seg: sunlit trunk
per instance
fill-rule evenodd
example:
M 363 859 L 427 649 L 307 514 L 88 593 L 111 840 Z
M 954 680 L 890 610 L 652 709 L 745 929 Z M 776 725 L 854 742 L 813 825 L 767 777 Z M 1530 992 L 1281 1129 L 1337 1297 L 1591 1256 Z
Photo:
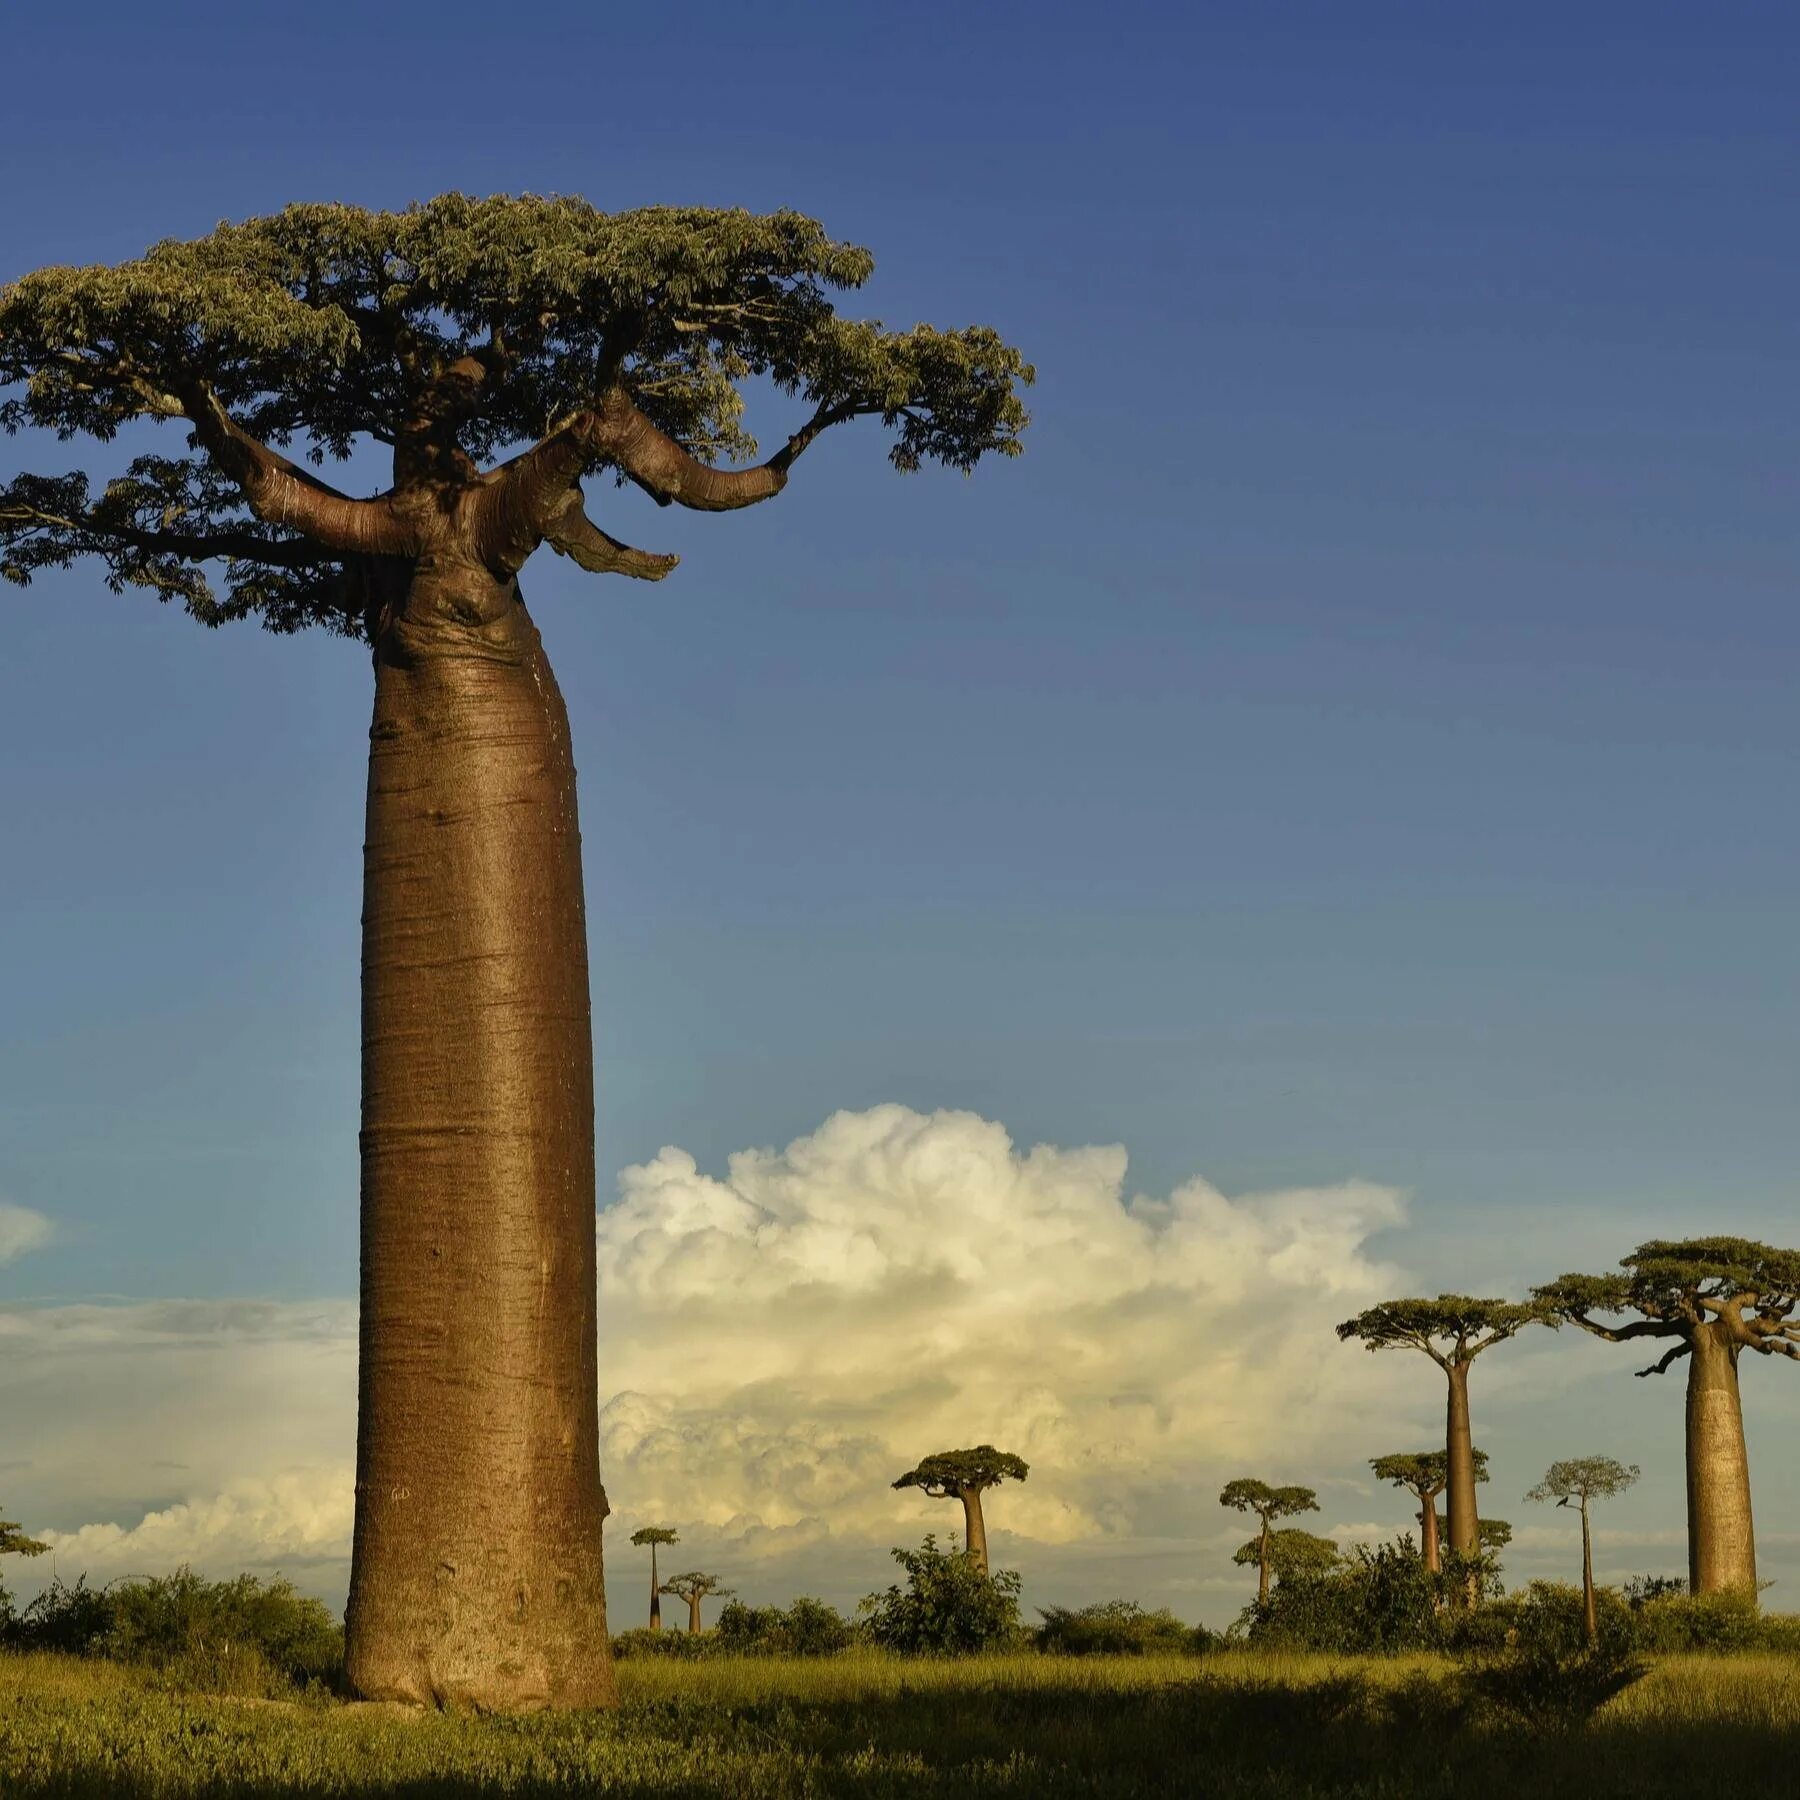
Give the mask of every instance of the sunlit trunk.
M 1441 1552 L 1438 1514 L 1435 1494 L 1423 1500 L 1420 1517 L 1421 1527 L 1421 1555 L 1425 1568 L 1433 1574 L 1441 1572 Z
M 1597 1642 L 1597 1613 L 1593 1569 L 1589 1509 L 1585 1494 L 1581 1502 L 1581 1520 L 1583 1567 L 1584 1631 L 1586 1643 L 1591 1647 Z
M 441 559 L 421 563 L 402 606 L 376 633 L 364 893 L 361 1351 L 355 1548 L 347 1620 L 349 1681 L 364 1696 L 504 1708 L 609 1704 L 615 1696 L 604 1609 L 596 1387 L 593 1112 L 587 961 L 574 771 L 563 701 L 515 584 L 497 585 L 477 565 Z
M 960 1495 L 965 1511 L 965 1552 L 975 1559 L 983 1574 L 989 1573 L 988 1552 L 980 1489 L 967 1489 Z
M 1686 1438 L 1690 1584 L 1694 1594 L 1736 1589 L 1756 1593 L 1756 1564 L 1747 1455 L 1740 1400 L 1736 1350 L 1712 1325 L 1702 1325 L 1692 1332 L 1686 1402 Z
M 1259 1539 L 1258 1559 L 1259 1575 L 1258 1600 L 1259 1604 L 1266 1603 L 1269 1595 L 1270 1577 L 1269 1563 L 1270 1539 L 1270 1530 L 1268 1521 L 1264 1518 Z

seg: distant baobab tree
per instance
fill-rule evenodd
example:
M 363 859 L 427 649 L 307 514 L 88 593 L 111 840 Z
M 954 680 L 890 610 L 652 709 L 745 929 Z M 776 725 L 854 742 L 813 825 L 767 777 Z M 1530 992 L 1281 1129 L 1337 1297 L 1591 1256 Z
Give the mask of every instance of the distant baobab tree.
M 1638 1465 L 1625 1465 L 1607 1456 L 1592 1456 L 1553 1462 L 1542 1481 L 1530 1490 L 1525 1498 L 1535 1502 L 1553 1501 L 1561 1507 L 1578 1506 L 1581 1521 L 1584 1636 L 1590 1647 L 1597 1641 L 1597 1615 L 1589 1511 L 1591 1500 L 1612 1497 L 1629 1489 L 1640 1477 Z
M 1800 1324 L 1791 1317 L 1800 1299 L 1800 1253 L 1734 1237 L 1647 1241 L 1622 1260 L 1620 1274 L 1565 1274 L 1535 1293 L 1577 1327 L 1613 1343 L 1658 1339 L 1666 1346 L 1660 1358 L 1638 1375 L 1662 1374 L 1683 1358 L 1689 1359 L 1685 1432 L 1690 1588 L 1695 1593 L 1758 1589 L 1751 1493 L 1739 1382 L 1739 1360 L 1743 1350 L 1800 1359 Z M 1608 1325 L 1595 1315 L 1639 1314 L 1629 1323 Z
M 797 213 L 659 206 L 607 215 L 577 198 L 444 196 L 396 213 L 304 203 L 112 266 L 42 268 L 0 291 L 0 429 L 130 443 L 132 459 L 97 491 L 87 471 L 22 474 L 0 486 L 0 576 L 17 583 L 91 557 L 109 589 L 143 588 L 210 626 L 252 616 L 277 633 L 312 627 L 362 641 L 374 678 L 362 902 L 362 1298 L 356 1510 L 346 1625 L 348 1683 L 361 1696 L 493 1708 L 608 1705 L 617 1698 L 605 1623 L 598 1458 L 592 1039 L 575 769 L 566 710 L 518 578 L 543 544 L 590 572 L 659 581 L 678 560 L 623 545 L 590 518 L 582 482 L 592 475 L 634 485 L 658 502 L 715 514 L 774 499 L 821 435 L 859 418 L 880 421 L 898 470 L 934 461 L 959 470 L 1018 451 L 1030 366 L 989 328 L 886 330 L 836 314 L 831 294 L 864 283 L 873 259 Z M 798 404 L 797 428 L 763 461 L 743 425 L 741 383 L 763 381 Z M 391 485 L 366 498 L 337 490 L 316 469 L 360 452 L 391 459 Z M 140 452 L 143 429 L 161 423 L 174 439 Z
M 1408 1453 L 1393 1453 L 1372 1459 L 1369 1464 L 1376 1478 L 1410 1492 L 1419 1505 L 1420 1555 L 1425 1567 L 1434 1574 L 1442 1571 L 1440 1518 L 1436 1504 L 1447 1483 L 1447 1458 L 1443 1449 Z M 1487 1452 L 1472 1447 L 1473 1480 L 1478 1484 L 1487 1481 Z
M 1284 1528 L 1252 1538 L 1234 1552 L 1232 1560 L 1238 1566 L 1259 1568 L 1259 1601 L 1267 1599 L 1267 1584 L 1263 1577 L 1264 1572 L 1279 1581 L 1328 1573 L 1342 1561 L 1342 1550 L 1334 1540 L 1297 1528 Z
M 1549 1307 L 1442 1293 L 1434 1299 L 1404 1298 L 1373 1307 L 1337 1326 L 1340 1339 L 1360 1339 L 1371 1352 L 1398 1346 L 1423 1352 L 1444 1372 L 1447 1383 L 1446 1440 L 1446 1499 L 1448 1548 L 1472 1559 L 1480 1550 L 1468 1388 L 1469 1370 L 1478 1356 L 1531 1324 L 1552 1322 Z
M 986 1575 L 990 1568 L 981 1494 L 1006 1480 L 1025 1481 L 1030 1468 L 1020 1457 L 985 1444 L 968 1449 L 940 1452 L 927 1457 L 891 1484 L 896 1489 L 917 1488 L 931 1498 L 953 1498 L 961 1501 L 965 1514 L 965 1551 Z
M 659 1545 L 673 1545 L 679 1542 L 678 1533 L 672 1529 L 657 1527 L 643 1527 L 633 1533 L 630 1542 L 637 1547 L 648 1546 L 651 1550 L 649 1630 L 661 1630 L 660 1596 L 662 1591 L 657 1572 L 657 1549 Z
M 1261 1523 L 1257 1539 L 1258 1603 L 1267 1601 L 1272 1571 L 1270 1551 L 1275 1520 L 1319 1509 L 1315 1490 L 1302 1486 L 1273 1486 L 1257 1478 L 1239 1478 L 1228 1482 L 1220 1493 L 1219 1502 L 1222 1507 L 1255 1514 Z M 1239 1556 L 1234 1561 L 1247 1560 Z
M 689 1634 L 698 1634 L 702 1631 L 701 1606 L 704 1598 L 729 1596 L 735 1591 L 722 1585 L 721 1578 L 709 1573 L 690 1571 L 672 1576 L 663 1584 L 662 1591 L 686 1600 L 689 1610 Z

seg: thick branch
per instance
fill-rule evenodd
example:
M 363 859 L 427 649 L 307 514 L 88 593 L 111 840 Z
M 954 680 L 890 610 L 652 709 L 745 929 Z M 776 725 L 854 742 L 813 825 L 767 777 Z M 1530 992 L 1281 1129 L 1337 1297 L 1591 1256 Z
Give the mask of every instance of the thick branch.
M 1621 1343 L 1648 1336 L 1666 1336 L 1684 1334 L 1688 1328 L 1681 1321 L 1641 1320 L 1622 1327 L 1606 1327 L 1580 1312 L 1570 1312 L 1567 1317 L 1580 1328 L 1609 1342 Z
M 545 527 L 545 538 L 556 551 L 573 559 L 580 567 L 594 573 L 617 573 L 645 580 L 662 580 L 680 562 L 677 555 L 644 552 L 623 544 L 596 526 L 585 513 L 579 488 L 569 488 L 563 504 Z
M 1634 1372 L 1639 1378 L 1665 1373 L 1676 1361 L 1690 1353 L 1692 1346 L 1685 1340 L 1670 1348 L 1657 1363 L 1647 1368 Z
M 396 515 L 388 499 L 357 500 L 338 492 L 246 432 L 204 383 L 194 383 L 179 395 L 199 440 L 217 465 L 240 486 L 253 512 L 266 522 L 298 530 L 335 551 L 372 555 L 407 555 L 417 550 L 413 535 Z

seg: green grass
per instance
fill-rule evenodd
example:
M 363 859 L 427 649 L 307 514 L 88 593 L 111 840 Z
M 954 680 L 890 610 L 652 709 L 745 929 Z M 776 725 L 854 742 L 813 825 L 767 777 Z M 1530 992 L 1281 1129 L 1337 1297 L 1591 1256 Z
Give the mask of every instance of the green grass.
M 272 1703 L 183 1693 L 148 1672 L 48 1656 L 0 1656 L 0 1795 L 14 1796 L 569 1795 L 887 1796 L 891 1795 L 1322 1796 L 1536 1800 L 1543 1796 L 1692 1795 L 1721 1781 L 1766 1780 L 1786 1792 L 1800 1741 L 1800 1663 L 1776 1657 L 1665 1658 L 1581 1731 L 1535 1738 L 1468 1709 L 1448 1662 L 1231 1653 L 1208 1658 L 1062 1659 L 1026 1655 L 951 1663 L 907 1662 L 861 1653 L 814 1662 L 765 1659 L 641 1660 L 620 1665 L 625 1704 L 616 1714 L 502 1719 L 427 1715 L 326 1701 Z

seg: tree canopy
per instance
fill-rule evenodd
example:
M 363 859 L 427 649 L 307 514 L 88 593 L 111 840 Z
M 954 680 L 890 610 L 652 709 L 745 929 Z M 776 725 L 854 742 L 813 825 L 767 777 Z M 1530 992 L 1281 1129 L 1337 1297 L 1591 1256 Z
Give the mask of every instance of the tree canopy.
M 31 1557 L 46 1553 L 50 1547 L 47 1543 L 32 1539 L 25 1535 L 19 1522 L 0 1520 L 0 1555 L 13 1554 Z
M 676 559 L 632 550 L 601 532 L 582 511 L 579 479 L 601 468 L 668 503 L 712 511 L 753 504 L 782 490 L 794 462 L 825 429 L 865 415 L 883 421 L 893 466 L 909 471 L 929 460 L 967 471 L 985 454 L 1017 454 L 1031 367 L 988 327 L 888 329 L 837 314 L 830 295 L 866 282 L 873 258 L 798 213 L 665 206 L 605 214 L 577 197 L 448 195 L 395 212 L 308 203 L 154 248 L 123 265 L 45 268 L 0 290 L 0 427 L 109 441 L 142 420 L 186 425 L 181 450 L 138 454 L 96 493 L 86 472 L 21 475 L 0 489 L 0 575 L 23 585 L 39 570 L 98 556 L 110 587 L 144 586 L 210 625 L 253 615 L 278 632 L 315 625 L 357 636 L 365 631 L 361 558 L 417 556 L 453 512 L 494 567 L 513 569 L 543 540 L 590 569 L 659 579 Z M 745 423 L 743 383 L 761 380 L 800 405 L 794 429 L 764 462 Z M 370 443 L 392 450 L 393 487 L 355 500 L 311 472 Z M 223 566 L 222 594 L 201 570 L 208 561 Z M 446 510 L 441 495 L 454 488 L 469 504 Z
M 1543 1479 L 1524 1496 L 1532 1502 L 1554 1502 L 1560 1506 L 1582 1506 L 1594 1499 L 1612 1497 L 1628 1489 L 1639 1479 L 1641 1471 L 1637 1465 L 1625 1465 L 1610 1457 L 1590 1456 L 1559 1461 L 1552 1464 Z
M 1278 1579 L 1291 1579 L 1330 1572 L 1342 1561 L 1342 1550 L 1335 1541 L 1291 1526 L 1271 1531 L 1267 1545 L 1267 1561 L 1270 1572 Z M 1259 1566 L 1263 1560 L 1264 1540 L 1259 1536 L 1246 1542 L 1233 1553 L 1233 1563 L 1240 1566 Z
M 629 1540 L 632 1545 L 637 1547 L 675 1544 L 679 1542 L 679 1534 L 673 1529 L 660 1527 L 646 1526 L 635 1531 Z
M 1219 1504 L 1223 1507 L 1256 1514 L 1267 1527 L 1276 1518 L 1292 1516 L 1302 1512 L 1319 1510 L 1315 1490 L 1299 1485 L 1275 1486 L 1255 1478 L 1238 1478 L 1227 1483 L 1220 1493 Z
M 700 1599 L 711 1596 L 728 1595 L 735 1592 L 724 1585 L 721 1576 L 701 1571 L 686 1571 L 666 1578 L 662 1583 L 661 1592 L 685 1599 L 692 1605 Z
M 1030 1466 L 1018 1456 L 998 1450 L 990 1444 L 971 1448 L 941 1452 L 923 1458 L 916 1467 L 897 1478 L 891 1485 L 895 1489 L 917 1488 L 932 1498 L 960 1498 L 989 1489 L 1006 1480 L 1025 1481 Z
M 1408 1453 L 1394 1453 L 1371 1459 L 1370 1466 L 1376 1479 L 1408 1490 L 1422 1501 L 1442 1493 L 1447 1484 L 1447 1457 L 1443 1449 Z M 1473 1449 L 1474 1480 L 1480 1483 L 1488 1481 L 1488 1453 L 1479 1449 Z
M 1800 1324 L 1791 1317 L 1800 1301 L 1800 1253 L 1733 1236 L 1679 1240 L 1650 1240 L 1622 1259 L 1619 1272 L 1596 1275 L 1567 1273 L 1533 1291 L 1535 1300 L 1586 1331 L 1616 1343 L 1651 1337 L 1677 1340 L 1657 1363 L 1637 1372 L 1643 1375 L 1662 1373 L 1688 1352 L 1690 1336 L 1704 1324 L 1720 1325 L 1737 1347 L 1800 1359 Z M 1594 1316 L 1631 1313 L 1641 1316 L 1624 1326 L 1607 1326 Z
M 1482 1352 L 1533 1323 L 1555 1324 L 1555 1311 L 1547 1304 L 1442 1294 L 1433 1299 L 1414 1297 L 1398 1299 L 1372 1307 L 1337 1326 L 1340 1340 L 1360 1339 L 1371 1352 L 1395 1346 L 1417 1348 L 1447 1369 L 1469 1363 Z

